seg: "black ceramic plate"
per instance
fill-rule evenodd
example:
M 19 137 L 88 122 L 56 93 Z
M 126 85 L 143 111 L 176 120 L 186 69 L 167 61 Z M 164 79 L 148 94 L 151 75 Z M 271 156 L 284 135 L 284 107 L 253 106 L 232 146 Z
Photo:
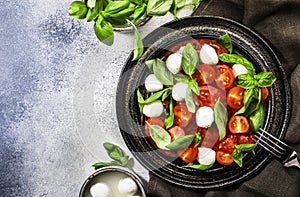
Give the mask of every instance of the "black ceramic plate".
M 271 160 L 266 152 L 258 147 L 255 155 L 250 154 L 246 154 L 243 159 L 243 167 L 239 167 L 235 164 L 227 167 L 216 165 L 211 169 L 203 171 L 190 169 L 181 167 L 183 165 L 179 161 L 165 156 L 154 148 L 144 134 L 144 128 L 142 125 L 136 95 L 136 91 L 138 87 L 143 88 L 144 81 L 149 72 L 144 63 L 146 60 L 158 57 L 161 58 L 170 46 L 179 41 L 193 37 L 198 37 L 214 39 L 226 33 L 229 34 L 232 40 L 234 52 L 240 54 L 250 60 L 255 66 L 258 71 L 271 71 L 277 78 L 275 83 L 270 89 L 270 95 L 265 105 L 266 109 L 265 122 L 264 128 L 269 132 L 282 139 L 286 131 L 290 114 L 290 92 L 287 79 L 279 61 L 272 49 L 263 38 L 249 28 L 243 25 L 231 20 L 219 17 L 205 16 L 189 17 L 165 24 L 148 35 L 143 41 L 146 49 L 141 59 L 137 62 L 131 61 L 133 54 L 130 55 L 126 63 L 119 80 L 116 103 L 118 123 L 123 137 L 128 147 L 138 161 L 147 169 L 155 174 L 155 175 L 172 184 L 192 189 L 218 189 L 238 184 L 256 175 Z

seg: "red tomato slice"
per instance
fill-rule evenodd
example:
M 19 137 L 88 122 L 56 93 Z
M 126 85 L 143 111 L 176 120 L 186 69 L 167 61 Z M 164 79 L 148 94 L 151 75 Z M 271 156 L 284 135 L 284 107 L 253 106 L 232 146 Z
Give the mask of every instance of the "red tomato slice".
M 198 148 L 190 147 L 184 150 L 179 150 L 178 153 L 180 159 L 181 157 L 181 160 L 187 163 L 188 163 L 192 162 L 196 160 L 198 156 Z
M 227 135 L 225 138 L 218 142 L 218 143 L 215 147 L 214 146 L 215 150 L 220 150 L 227 153 L 232 153 L 235 148 L 235 145 L 237 145 L 237 137 L 238 136 L 230 134 L 232 135 Z
M 174 121 L 175 125 L 183 127 L 186 127 L 188 125 L 192 118 L 193 114 L 190 112 L 188 110 L 186 106 L 187 105 L 182 104 L 178 104 L 173 108 L 174 116 Z
M 220 151 L 217 151 L 216 155 L 216 159 L 219 164 L 226 166 L 230 165 L 235 161 L 232 158 L 231 154 L 229 153 L 224 152 L 219 150 Z
M 172 141 L 178 138 L 178 137 L 182 137 L 185 136 L 185 130 L 178 126 L 173 126 L 167 130 L 171 137 L 171 139 Z
M 216 75 L 216 70 L 212 65 L 206 64 L 199 64 L 197 70 L 200 72 L 195 72 L 196 74 L 192 77 L 197 77 L 196 79 L 198 83 L 199 86 L 213 83 L 215 81 Z
M 232 116 L 229 121 L 228 123 L 228 127 L 231 133 L 248 133 L 249 131 L 249 123 L 248 119 L 244 116 L 240 115 L 236 116 Z
M 238 109 L 242 107 L 244 104 L 243 102 L 245 91 L 243 88 L 237 86 L 232 88 L 231 88 L 228 93 L 227 95 L 226 102 L 227 100 L 227 105 L 230 107 L 234 109 Z
M 234 75 L 234 74 L 231 68 L 224 64 L 220 65 L 217 65 L 217 68 L 220 74 L 218 78 L 216 79 L 216 83 L 219 88 L 224 88 L 226 89 L 232 86 L 233 83 L 235 78 Z
M 213 107 L 213 106 L 218 99 L 219 97 L 223 104 L 225 104 L 226 92 L 212 86 L 200 86 L 200 94 L 201 95 L 197 96 L 200 106 L 206 106 Z
M 256 137 L 252 134 L 250 135 L 246 135 L 242 134 L 243 135 L 237 135 L 238 140 L 238 144 L 253 144 L 254 142 L 254 140 L 252 140 Z
M 227 53 L 227 51 L 223 46 L 216 42 L 209 39 L 199 39 L 199 42 L 201 46 L 205 44 L 207 44 L 213 47 L 216 51 L 216 52 L 218 55 L 223 53 Z
M 261 101 L 263 101 L 267 99 L 269 95 L 269 91 L 268 88 L 264 87 L 262 88 L 261 89 Z

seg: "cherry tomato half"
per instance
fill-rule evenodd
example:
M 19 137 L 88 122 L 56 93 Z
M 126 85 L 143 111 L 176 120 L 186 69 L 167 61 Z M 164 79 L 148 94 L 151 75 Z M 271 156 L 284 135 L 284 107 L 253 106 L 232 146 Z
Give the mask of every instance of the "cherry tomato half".
M 224 103 L 226 96 L 226 92 L 219 89 L 212 86 L 200 86 L 200 94 L 201 95 L 197 96 L 200 106 L 206 106 L 213 107 L 213 106 L 218 99 L 219 97 L 223 104 Z
M 171 139 L 172 141 L 178 138 L 178 137 L 182 137 L 185 136 L 185 130 L 178 126 L 173 126 L 167 130 L 171 137 Z
M 264 87 L 262 88 L 261 89 L 261 101 L 263 101 L 267 99 L 269 95 L 269 91 L 268 88 Z
M 251 134 L 252 135 L 248 135 L 240 134 L 242 135 L 237 135 L 238 140 L 238 144 L 253 144 L 254 142 L 255 135 Z
M 238 109 L 242 107 L 244 104 L 243 102 L 245 91 L 243 88 L 237 86 L 232 88 L 231 88 L 228 93 L 227 95 L 226 102 L 227 100 L 227 105 L 230 107 L 234 109 Z
M 193 114 L 190 112 L 188 110 L 186 106 L 187 105 L 182 104 L 178 104 L 173 108 L 174 116 L 174 121 L 175 125 L 183 127 L 186 127 L 188 125 L 192 118 Z
M 229 153 L 227 153 L 223 151 L 218 150 L 220 151 L 217 151 L 216 155 L 216 159 L 219 164 L 226 166 L 230 165 L 235 161 L 232 158 L 231 154 Z
M 184 150 L 179 150 L 178 153 L 180 159 L 181 157 L 181 160 L 187 163 L 188 163 L 192 162 L 196 160 L 198 156 L 198 148 L 190 147 Z
M 228 127 L 231 133 L 248 133 L 250 126 L 249 128 L 249 123 L 248 119 L 245 116 L 239 115 L 235 116 L 232 116 L 229 121 L 228 123 Z
M 235 148 L 235 145 L 237 145 L 237 136 L 232 134 L 231 135 L 227 135 L 225 138 L 218 142 L 219 143 L 215 146 L 215 150 L 220 150 L 227 153 L 232 153 Z
M 194 77 L 195 77 L 197 81 L 199 86 L 213 83 L 215 81 L 216 75 L 216 69 L 212 65 L 206 64 L 199 64 L 197 68 L 198 72 L 195 72 L 193 76 Z
M 217 80 L 216 78 L 216 83 L 219 88 L 224 88 L 226 89 L 232 86 L 233 83 L 235 78 L 234 75 L 234 74 L 231 68 L 224 64 L 220 64 L 222 65 L 217 65 L 217 68 L 220 74 L 218 78 Z

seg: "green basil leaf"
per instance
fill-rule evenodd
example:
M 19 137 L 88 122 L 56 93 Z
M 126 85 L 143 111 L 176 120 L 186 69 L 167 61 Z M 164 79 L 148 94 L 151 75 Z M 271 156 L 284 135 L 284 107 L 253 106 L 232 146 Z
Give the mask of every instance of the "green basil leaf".
M 216 39 L 215 41 L 223 46 L 228 52 L 229 53 L 231 54 L 232 52 L 232 44 L 230 36 L 226 33 L 226 34 L 223 35 Z
M 238 152 L 249 152 L 254 150 L 257 145 L 258 144 L 238 144 L 240 145 L 235 145 L 236 150 L 235 148 L 235 150 Z
M 188 147 L 193 141 L 195 137 L 194 135 L 186 135 L 184 136 L 176 138 L 173 142 L 172 142 L 168 145 L 165 147 L 171 150 L 180 149 L 184 149 Z
M 96 0 L 87 0 L 87 7 L 92 8 L 94 8 L 96 4 Z
M 235 54 L 220 54 L 219 56 L 218 54 L 219 60 L 220 60 L 227 63 L 236 63 L 241 64 L 245 66 L 247 70 L 247 74 L 249 74 L 253 76 L 255 75 L 255 69 L 253 65 L 250 61 L 243 57 Z
M 125 155 L 122 149 L 118 146 L 108 142 L 105 142 L 103 145 L 106 150 L 107 154 L 108 152 L 109 157 L 116 161 L 120 162 Z
M 239 167 L 242 167 L 243 163 L 242 158 L 243 160 L 243 156 L 241 152 L 239 152 L 235 149 L 232 153 L 232 158 L 237 165 L 239 165 Z
M 134 13 L 135 9 L 134 7 L 129 7 L 127 8 L 122 10 L 116 13 L 104 13 L 104 16 L 107 18 L 109 18 L 113 21 L 118 21 L 116 20 L 120 21 L 115 23 L 127 23 L 126 18 L 127 17 Z
M 201 134 L 202 133 L 198 131 L 196 134 L 195 139 L 195 143 L 194 148 L 198 147 L 198 146 L 201 142 L 203 139 Z
M 85 18 L 88 11 L 88 9 L 85 3 L 81 1 L 73 1 L 70 5 L 68 9 L 68 11 L 69 15 L 73 17 L 74 18 L 80 19 L 84 19 Z
M 185 101 L 188 111 L 192 113 L 195 113 L 196 108 L 195 105 L 193 95 L 193 93 L 190 87 L 188 87 L 186 91 L 185 97 Z
M 144 49 L 143 43 L 139 33 L 137 29 L 135 29 L 134 36 L 135 34 L 134 47 L 134 55 L 132 60 L 135 61 L 133 60 L 137 60 L 142 56 Z
M 136 8 L 135 9 L 133 16 L 133 21 L 134 23 L 139 20 L 141 16 L 143 16 L 146 12 L 146 4 L 143 3 L 140 7 Z
M 113 165 L 109 162 L 96 162 L 98 163 L 94 163 L 92 166 L 96 169 L 94 170 L 104 167 L 110 166 Z
M 179 73 L 174 76 L 174 77 L 176 81 L 181 82 L 187 84 L 189 84 L 191 79 L 187 76 L 183 74 Z
M 161 127 L 157 125 L 150 125 L 150 135 L 153 141 L 154 141 L 158 148 L 160 148 L 165 149 L 166 146 L 171 143 L 171 137 L 167 131 Z
M 151 72 L 153 73 L 153 65 L 155 64 L 156 60 L 157 59 L 153 59 L 145 61 L 145 63 Z
M 254 132 L 258 131 L 259 128 L 263 126 L 264 122 L 264 116 L 265 114 L 264 109 L 262 104 L 260 104 L 260 107 L 253 113 L 249 116 L 249 120 L 251 128 L 252 131 Z
M 98 13 L 95 8 L 90 8 L 90 10 L 89 8 L 86 16 L 87 22 L 93 21 L 98 17 Z
M 98 13 L 98 14 L 102 11 L 103 11 L 107 4 L 105 1 L 100 0 L 96 0 L 95 9 Z
M 214 106 L 214 116 L 215 122 L 217 126 L 219 133 L 219 139 L 221 140 L 225 137 L 226 133 L 226 127 L 228 120 L 228 115 L 226 107 L 220 102 L 220 98 L 218 98 L 218 99 Z
M 110 1 L 105 8 L 104 11 L 105 12 L 109 14 L 115 14 L 129 7 L 130 1 L 128 0 L 121 0 L 119 1 Z
M 237 115 L 245 113 L 245 112 L 249 106 L 252 100 L 254 92 L 254 89 L 247 89 L 246 88 L 244 97 L 243 102 L 244 103 L 243 107 L 238 110 L 234 115 Z
M 162 16 L 166 14 L 170 9 L 172 5 L 173 1 L 174 0 L 149 0 L 147 6 L 147 14 L 150 16 Z
M 162 99 L 160 100 L 165 101 L 171 94 L 172 90 L 169 88 L 167 89 L 166 90 L 163 94 L 162 97 Z
M 213 163 L 209 165 L 197 164 L 189 163 L 186 165 L 182 167 L 186 167 L 195 169 L 200 170 L 206 170 L 210 168 L 215 164 Z
M 154 60 L 153 67 L 153 72 L 155 76 L 158 80 L 159 81 L 164 85 L 172 85 L 174 84 L 173 79 L 173 75 L 166 66 L 165 62 L 158 58 Z
M 173 127 L 174 119 L 173 104 L 173 100 L 171 99 L 167 108 L 167 113 L 166 120 L 165 118 L 164 124 L 166 128 L 167 129 L 171 127 L 172 125 Z
M 143 110 L 144 104 L 143 104 L 145 101 L 141 93 L 140 92 L 139 88 L 137 91 L 137 98 L 139 106 L 141 116 L 143 114 Z
M 184 48 L 182 54 L 182 67 L 184 72 L 188 75 L 192 75 L 195 71 L 197 67 L 199 60 L 199 56 L 197 52 L 189 42 Z
M 144 0 L 131 0 L 131 2 L 137 5 L 142 5 L 144 2 Z
M 256 87 L 257 84 L 255 79 L 254 78 L 254 77 L 249 74 L 240 74 L 242 75 L 238 75 L 236 79 L 236 85 L 241 87 L 245 89 L 251 89 L 255 87 Z
M 139 103 L 145 105 L 145 104 L 149 104 L 154 102 L 158 100 L 165 92 L 171 90 L 168 88 L 166 89 L 161 90 L 157 92 L 156 92 L 150 96 L 150 97 L 145 100 L 142 100 L 140 99 Z
M 245 113 L 243 114 L 248 117 L 249 116 L 258 109 L 261 103 L 261 93 L 260 88 L 255 88 L 253 89 L 254 93 L 253 91 L 253 96 L 252 100 Z
M 190 80 L 190 82 L 188 84 L 191 89 L 196 95 L 200 95 L 200 89 L 196 80 L 194 79 L 192 80 Z
M 169 11 L 173 14 L 175 18 L 178 18 L 178 14 L 180 10 L 184 7 L 185 7 L 186 0 L 174 0 L 172 5 Z
M 113 44 L 114 40 L 114 31 L 112 26 L 111 23 L 110 23 L 103 19 L 103 18 L 100 14 L 95 24 L 94 25 L 94 31 L 98 39 L 103 43 L 109 46 L 111 46 Z
M 261 87 L 269 87 L 276 81 L 276 77 L 270 72 L 261 72 L 254 76 L 254 77 L 257 81 L 258 86 Z

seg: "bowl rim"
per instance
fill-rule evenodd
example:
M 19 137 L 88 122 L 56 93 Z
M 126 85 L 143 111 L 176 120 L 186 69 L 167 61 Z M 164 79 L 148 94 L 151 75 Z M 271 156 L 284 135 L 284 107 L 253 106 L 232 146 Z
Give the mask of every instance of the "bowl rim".
M 138 187 L 142 194 L 142 197 L 146 197 L 145 187 L 143 182 L 141 178 L 133 171 L 132 171 L 127 168 L 120 166 L 106 166 L 108 167 L 103 167 L 97 170 L 91 174 L 87 177 L 82 185 L 79 193 L 79 197 L 85 197 L 84 194 L 85 190 L 86 192 L 87 187 L 92 180 L 99 175 L 106 172 L 119 172 L 125 174 L 129 177 L 133 179 L 136 183 Z

